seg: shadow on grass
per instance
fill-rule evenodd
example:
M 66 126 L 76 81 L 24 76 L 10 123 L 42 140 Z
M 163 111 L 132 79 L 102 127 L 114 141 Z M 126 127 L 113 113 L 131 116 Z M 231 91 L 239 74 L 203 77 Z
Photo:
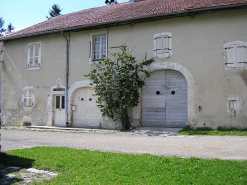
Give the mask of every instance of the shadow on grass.
M 23 168 L 28 168 L 32 167 L 34 160 L 20 157 L 11 155 L 4 153 L 0 152 L 0 184 L 10 184 L 18 182 L 23 181 L 23 179 L 9 176 L 8 174 L 20 171 Z

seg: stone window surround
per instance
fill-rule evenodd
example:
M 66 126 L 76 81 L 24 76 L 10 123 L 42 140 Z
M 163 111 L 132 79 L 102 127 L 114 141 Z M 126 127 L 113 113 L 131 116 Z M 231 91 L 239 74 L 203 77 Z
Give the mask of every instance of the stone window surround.
M 22 108 L 26 111 L 32 111 L 34 106 L 34 87 L 32 86 L 26 86 L 22 88 L 22 93 L 21 100 Z M 23 92 L 26 90 L 28 90 L 31 89 L 32 91 L 32 106 L 23 106 L 24 96 Z
M 225 70 L 228 70 L 237 69 L 235 68 L 242 69 L 240 68 L 245 69 L 247 68 L 247 64 L 244 65 L 244 67 L 230 67 L 225 63 L 228 63 L 227 58 L 227 52 L 225 48 L 229 47 L 229 46 L 238 44 L 239 45 L 247 46 L 247 42 L 243 41 L 239 41 L 238 40 L 234 41 L 231 41 L 224 44 L 223 47 L 224 50 L 223 53 L 225 66 L 224 64 L 225 68 Z
M 161 32 L 163 33 L 158 33 L 153 35 L 153 56 L 155 57 L 162 58 L 166 58 L 171 57 L 172 53 L 172 34 L 169 32 Z M 157 51 L 154 51 L 158 48 L 156 48 L 157 42 L 157 37 L 159 37 L 160 36 L 167 36 L 168 38 L 167 37 L 168 41 L 168 52 L 166 53 L 162 53 L 158 54 Z

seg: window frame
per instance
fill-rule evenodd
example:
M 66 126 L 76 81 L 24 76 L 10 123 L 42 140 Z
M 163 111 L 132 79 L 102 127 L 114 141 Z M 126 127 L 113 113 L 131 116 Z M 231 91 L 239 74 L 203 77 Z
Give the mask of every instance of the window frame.
M 100 37 L 105 36 L 106 41 L 105 39 L 106 44 L 105 42 L 106 46 L 105 44 L 106 50 L 105 56 L 107 59 L 108 53 L 108 38 L 107 31 L 100 31 L 102 32 L 98 32 L 92 33 L 90 35 L 90 50 L 89 59 L 89 63 L 93 63 L 98 62 L 101 58 L 101 57 L 98 59 L 94 59 L 94 38 L 96 37 Z M 102 55 L 102 54 L 100 50 L 100 55 Z M 101 42 L 100 45 L 101 46 Z M 100 48 L 101 51 L 101 47 Z
M 161 32 L 163 33 L 154 34 L 153 37 L 153 55 L 154 57 L 163 58 L 167 58 L 172 56 L 172 34 L 169 32 Z M 167 48 L 167 52 L 165 52 L 163 45 L 164 43 L 164 39 L 165 37 L 167 41 L 165 41 L 166 42 L 168 47 Z M 159 52 L 158 54 L 158 50 L 161 50 L 160 54 Z M 162 45 L 158 47 L 159 44 L 161 44 Z M 158 48 L 161 47 L 160 49 Z M 159 39 L 161 40 L 158 40 Z
M 25 68 L 30 69 L 40 69 L 41 63 L 41 49 L 42 47 L 41 42 L 31 42 L 33 43 L 28 43 L 27 61 L 27 67 Z M 39 56 L 35 55 L 36 51 L 37 51 L 35 46 L 38 45 L 40 45 L 37 47 L 39 47 L 38 51 L 38 55 Z M 38 60 L 37 64 L 36 65 L 35 58 L 39 59 Z M 33 46 L 33 51 L 31 52 L 31 46 L 32 48 Z M 30 64 L 31 62 L 30 58 L 31 59 L 32 58 L 32 64 Z M 31 54 L 31 53 L 32 53 L 32 57 Z
M 21 104 L 23 108 L 33 108 L 34 106 L 34 88 L 31 86 L 26 86 L 28 87 L 23 87 L 22 90 Z M 25 99 L 27 99 L 27 103 L 25 106 Z M 28 101 L 31 101 L 31 105 L 28 104 Z M 27 93 L 26 93 L 27 95 L 25 98 L 25 90 Z M 31 91 L 31 96 L 30 94 Z
M 223 51 L 225 66 L 225 68 L 230 68 L 228 69 L 235 68 L 247 68 L 247 42 L 241 41 L 230 41 L 232 42 L 228 42 L 223 45 L 224 53 Z M 242 51 L 244 52 L 243 55 L 244 58 L 243 61 L 237 61 L 240 59 L 237 54 L 237 52 L 240 52 L 240 50 L 237 51 L 237 48 L 246 48 Z

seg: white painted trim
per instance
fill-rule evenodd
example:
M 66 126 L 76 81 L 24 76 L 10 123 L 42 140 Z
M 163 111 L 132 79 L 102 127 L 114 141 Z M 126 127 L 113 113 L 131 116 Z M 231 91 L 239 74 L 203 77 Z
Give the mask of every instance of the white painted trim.
M 228 97 L 227 100 L 227 113 L 231 113 L 234 111 L 230 109 L 229 105 L 230 101 L 236 101 L 236 107 L 237 109 L 235 111 L 236 114 L 239 114 L 241 109 L 241 102 L 239 101 L 239 97 Z
M 98 62 L 97 61 L 93 61 L 93 37 L 96 36 L 106 35 L 106 59 L 108 55 L 108 37 L 107 30 L 103 31 L 90 33 L 90 44 L 91 42 L 90 51 L 89 64 L 93 64 Z
M 61 85 L 55 85 L 56 86 L 52 86 L 50 89 L 50 95 L 48 95 L 47 99 L 47 103 L 46 110 L 48 111 L 48 115 L 47 126 L 52 126 L 54 122 L 53 118 L 54 116 L 53 108 L 54 104 L 53 106 L 53 101 L 54 95 L 65 95 L 65 91 L 54 91 L 54 89 L 59 88 L 64 88 L 65 90 L 65 86 Z M 59 78 L 58 80 L 60 80 Z M 57 80 L 56 83 L 57 84 Z
M 34 105 L 34 87 L 32 86 L 26 86 L 22 88 L 22 89 L 21 104 L 23 109 L 29 110 L 33 109 Z M 25 106 L 23 106 L 24 97 L 24 93 L 22 93 L 26 90 L 28 90 L 31 89 L 32 91 L 32 106 L 31 107 Z
M 228 42 L 223 45 L 224 48 L 229 46 L 230 45 L 234 44 L 247 45 L 247 42 L 243 41 L 230 41 L 232 42 Z
M 233 70 L 237 68 L 238 69 L 247 69 L 247 64 L 242 65 L 234 63 L 237 61 L 234 61 L 233 65 L 231 64 L 227 65 L 229 64 L 225 64 L 233 61 L 228 61 L 227 56 L 227 52 L 226 48 L 227 48 L 233 45 L 237 45 L 246 46 L 246 55 L 247 53 L 247 42 L 243 41 L 231 41 L 229 42 L 228 42 L 224 44 L 223 45 L 223 54 L 222 52 L 224 59 L 224 66 L 225 70 L 230 70 L 234 69 Z
M 150 72 L 154 72 L 160 70 L 170 69 L 178 71 L 183 74 L 187 82 L 188 88 L 188 124 L 194 124 L 196 120 L 195 102 L 194 98 L 195 88 L 194 84 L 194 80 L 191 74 L 188 69 L 187 69 L 183 66 L 177 63 L 169 62 L 155 62 L 151 64 L 151 65 L 147 70 Z M 140 102 L 138 106 L 133 108 L 132 112 L 132 116 L 133 115 L 137 113 L 137 109 L 139 109 L 139 116 L 141 120 L 141 107 Z M 140 77 L 144 80 L 146 77 L 145 73 L 140 73 Z M 142 97 L 141 95 L 140 97 Z
M 36 42 L 28 43 L 28 47 L 27 60 L 27 65 L 26 69 L 29 70 L 39 70 L 41 65 L 41 58 L 42 46 L 42 42 L 40 41 L 41 42 Z M 35 44 L 39 44 L 40 45 L 39 54 L 39 59 L 38 60 L 39 66 L 28 67 L 29 63 L 30 55 L 30 51 L 29 47 L 30 45 L 34 45 Z M 33 62 L 35 62 L 34 60 Z

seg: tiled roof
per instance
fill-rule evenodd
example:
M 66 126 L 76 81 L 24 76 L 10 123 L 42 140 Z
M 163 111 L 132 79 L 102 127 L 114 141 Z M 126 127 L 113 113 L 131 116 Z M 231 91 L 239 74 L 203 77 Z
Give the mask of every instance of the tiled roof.
M 36 35 L 59 31 L 64 30 L 73 30 L 73 29 L 90 27 L 109 23 L 120 22 L 133 19 L 139 19 L 174 13 L 180 13 L 187 10 L 200 10 L 209 8 L 222 7 L 232 5 L 247 5 L 247 0 L 139 0 L 138 2 L 130 3 L 128 2 L 88 9 L 56 17 L 40 23 L 22 30 L 15 32 L 4 37 L 0 38 L 0 40 L 5 40 L 12 39 L 20 37 L 24 37 L 32 35 Z

